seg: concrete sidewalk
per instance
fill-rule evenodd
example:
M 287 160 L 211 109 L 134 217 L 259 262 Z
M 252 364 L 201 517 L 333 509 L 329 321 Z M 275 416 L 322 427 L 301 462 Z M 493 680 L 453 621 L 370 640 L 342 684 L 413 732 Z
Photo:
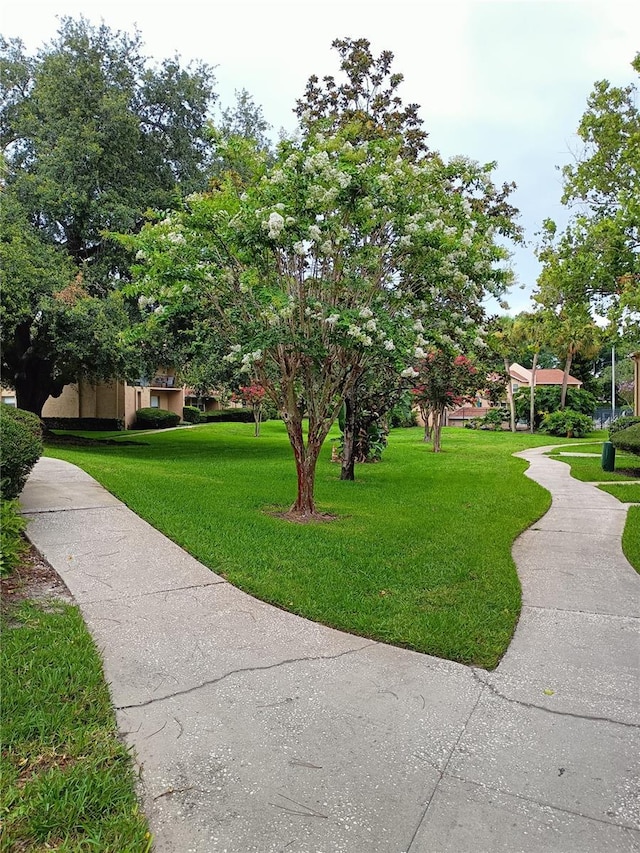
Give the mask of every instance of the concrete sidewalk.
M 625 853 L 640 850 L 638 787 L 640 744 L 640 578 L 621 554 L 620 541 L 627 508 L 610 495 L 570 478 L 568 466 L 544 456 L 542 447 L 518 454 L 532 463 L 527 474 L 553 493 L 553 509 L 517 541 L 513 551 L 523 586 L 523 612 L 511 646 L 497 669 L 490 673 L 331 630 L 252 599 L 211 572 L 122 505 L 79 468 L 47 457 L 36 465 L 21 497 L 30 539 L 62 577 L 79 604 L 102 655 L 120 727 L 138 757 L 143 801 L 159 853 L 546 853 Z

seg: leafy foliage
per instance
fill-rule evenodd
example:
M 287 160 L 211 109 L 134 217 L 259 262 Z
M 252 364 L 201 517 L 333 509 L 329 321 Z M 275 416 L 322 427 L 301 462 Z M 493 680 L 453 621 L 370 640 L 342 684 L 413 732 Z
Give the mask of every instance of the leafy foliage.
M 182 416 L 183 420 L 187 423 L 197 424 L 203 421 L 202 413 L 197 407 L 193 406 L 184 406 L 182 412 Z
M 618 418 L 609 425 L 609 436 L 611 437 L 616 433 L 629 427 L 640 423 L 640 417 L 634 416 L 626 416 Z
M 640 455 L 640 423 L 635 424 L 617 432 L 611 436 L 611 440 L 615 447 L 632 453 Z
M 0 576 L 4 577 L 10 575 L 15 568 L 19 565 L 27 549 L 27 544 L 22 534 L 26 526 L 26 520 L 20 513 L 20 506 L 18 500 L 8 500 L 0 499 Z
M 561 392 L 561 386 L 536 386 L 534 390 L 534 428 L 539 428 L 542 419 L 546 414 L 560 410 Z M 569 408 L 582 414 L 592 416 L 597 406 L 597 400 L 592 394 L 580 388 L 568 387 L 567 392 L 567 403 Z M 529 422 L 530 404 L 530 388 L 522 388 L 514 395 L 517 417 Z
M 136 411 L 136 428 L 143 429 L 156 429 L 176 426 L 180 421 L 180 415 L 170 411 L 159 408 L 151 407 L 149 408 L 143 408 Z
M 39 418 L 30 413 L 2 404 L 0 408 L 0 430 L 1 434 L 0 451 L 0 465 L 2 473 L 0 481 L 0 497 L 5 500 L 10 500 L 18 497 L 31 470 L 41 455 L 43 450 Z
M 3 267 L 2 312 L 3 381 L 16 388 L 18 405 L 39 414 L 48 395 L 58 395 L 66 383 L 85 377 L 101 379 L 123 374 L 126 355 L 119 346 L 119 334 L 128 322 L 122 301 L 109 295 L 116 281 L 127 277 L 129 258 L 120 246 L 105 239 L 105 231 L 138 229 L 148 206 L 172 207 L 179 188 L 185 193 L 206 186 L 208 151 L 206 128 L 208 107 L 213 99 L 211 71 L 204 65 L 182 68 L 177 57 L 152 70 L 142 55 L 141 36 L 113 32 L 104 24 L 94 28 L 84 19 L 62 18 L 57 37 L 34 56 L 27 56 L 21 41 L 0 39 L 4 96 L 0 112 L 0 136 L 6 160 L 1 246 Z
M 593 430 L 593 420 L 589 417 L 573 410 L 569 408 L 566 408 L 546 414 L 543 418 L 540 426 L 541 431 L 553 435 L 571 437 L 583 437 Z

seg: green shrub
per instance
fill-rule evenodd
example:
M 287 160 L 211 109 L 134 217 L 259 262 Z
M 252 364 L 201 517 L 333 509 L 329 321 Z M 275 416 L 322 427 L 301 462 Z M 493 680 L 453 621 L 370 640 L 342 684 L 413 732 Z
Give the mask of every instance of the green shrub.
M 611 441 L 616 448 L 636 454 L 640 455 L 640 421 L 627 428 L 614 433 L 611 437 Z
M 561 385 L 536 386 L 534 393 L 534 403 L 535 407 L 534 420 L 534 428 L 538 429 L 545 415 L 560 410 Z M 581 388 L 567 387 L 566 408 L 585 415 L 591 416 L 596 409 L 597 403 L 595 396 Z M 514 399 L 517 418 L 525 420 L 528 424 L 530 413 L 530 388 L 525 387 L 516 392 Z
M 401 398 L 390 411 L 388 417 L 388 423 L 391 428 L 411 428 L 417 426 L 418 422 L 418 413 L 413 407 L 413 401 L 411 393 L 407 392 Z
M 27 544 L 22 534 L 26 525 L 26 521 L 19 511 L 19 504 L 17 500 L 0 500 L 0 577 L 7 577 L 18 566 L 27 549 Z
M 583 437 L 593 430 L 593 422 L 592 418 L 568 408 L 563 410 L 552 412 L 544 416 L 540 429 L 543 432 L 553 435 L 571 437 Z
M 0 490 L 0 498 L 10 500 L 18 497 L 31 470 L 41 455 L 43 450 L 40 421 L 38 417 L 31 413 L 5 405 L 0 405 L 0 465 L 1 469 Z
M 203 422 L 202 412 L 195 406 L 184 406 L 182 412 L 182 416 L 183 420 L 187 423 L 196 424 Z
M 640 423 L 640 417 L 632 416 L 624 416 L 616 419 L 609 427 L 609 434 L 610 438 L 616 433 L 620 431 L 625 430 L 629 427 Z
M 229 408 L 227 409 L 222 409 L 205 413 L 205 418 L 207 423 L 214 422 L 241 422 L 254 423 L 254 418 L 252 409 L 242 408 Z
M 173 412 L 159 408 L 151 407 L 140 409 L 136 411 L 136 418 L 135 429 L 156 429 L 172 427 L 177 425 L 180 421 L 180 416 Z
M 498 431 L 502 430 L 502 426 L 503 422 L 508 421 L 509 417 L 507 410 L 501 407 L 496 407 L 490 409 L 481 420 L 480 429 Z

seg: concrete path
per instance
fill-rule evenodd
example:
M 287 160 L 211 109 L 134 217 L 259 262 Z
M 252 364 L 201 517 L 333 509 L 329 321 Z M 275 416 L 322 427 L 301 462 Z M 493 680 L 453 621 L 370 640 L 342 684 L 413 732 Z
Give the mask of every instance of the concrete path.
M 515 543 L 514 554 L 523 586 L 523 612 L 511 646 L 497 669 L 490 673 L 327 629 L 250 598 L 215 575 L 144 522 L 78 468 L 55 459 L 40 459 L 21 496 L 30 539 L 60 574 L 80 606 L 102 654 L 120 728 L 138 756 L 143 800 L 159 853 L 571 853 L 628 853 L 640 851 L 638 776 L 640 749 L 640 578 L 623 557 L 619 544 L 627 508 L 612 496 L 570 478 L 568 465 L 544 457 L 543 447 L 518 454 L 532 463 L 527 474 L 553 493 L 553 508 Z

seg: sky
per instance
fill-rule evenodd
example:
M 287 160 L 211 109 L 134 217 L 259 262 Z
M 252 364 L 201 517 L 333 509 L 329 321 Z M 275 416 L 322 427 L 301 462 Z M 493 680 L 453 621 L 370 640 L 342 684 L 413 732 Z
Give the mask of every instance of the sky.
M 0 32 L 6 38 L 20 37 L 31 54 L 55 37 L 59 16 L 84 17 L 96 25 L 103 21 L 114 30 L 140 31 L 150 62 L 179 54 L 183 61 L 200 60 L 214 66 L 221 106 L 232 106 L 236 90 L 247 89 L 274 129 L 295 130 L 292 110 L 310 75 L 337 74 L 339 61 L 330 43 L 336 38 L 368 38 L 374 55 L 389 49 L 394 55 L 394 70 L 405 75 L 399 93 L 405 103 L 418 103 L 431 148 L 445 156 L 464 155 L 482 163 L 496 161 L 495 181 L 517 183 L 512 201 L 521 213 L 519 221 L 525 232 L 526 246 L 513 250 L 512 264 L 518 281 L 509 294 L 510 314 L 530 308 L 529 298 L 540 269 L 534 253 L 536 234 L 547 216 L 563 226 L 569 213 L 561 204 L 562 183 L 559 167 L 575 161 L 582 149 L 576 131 L 595 80 L 608 79 L 613 86 L 639 82 L 630 62 L 640 49 L 640 3 L 615 0 L 437 0 L 378 2 L 371 0 L 257 0 L 162 3 L 157 0 L 26 0 L 4 4 L 0 16 Z

